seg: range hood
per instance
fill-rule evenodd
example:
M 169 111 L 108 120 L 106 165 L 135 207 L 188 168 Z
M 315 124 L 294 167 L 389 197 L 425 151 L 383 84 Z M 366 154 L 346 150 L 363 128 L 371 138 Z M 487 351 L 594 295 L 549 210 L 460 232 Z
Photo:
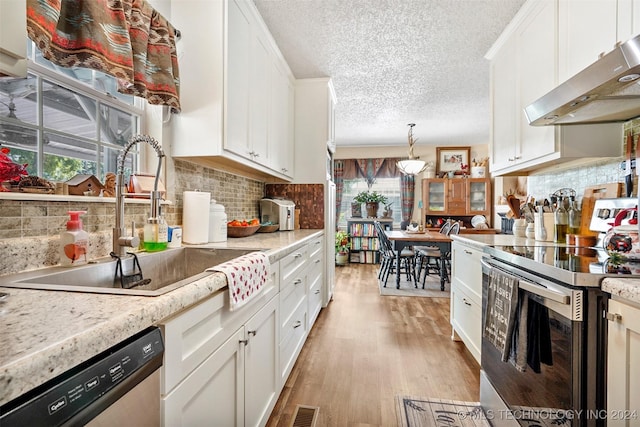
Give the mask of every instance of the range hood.
M 536 126 L 617 122 L 626 121 L 640 116 L 640 34 L 618 46 L 614 50 L 603 56 L 591 65 L 525 108 L 525 113 L 530 125 Z

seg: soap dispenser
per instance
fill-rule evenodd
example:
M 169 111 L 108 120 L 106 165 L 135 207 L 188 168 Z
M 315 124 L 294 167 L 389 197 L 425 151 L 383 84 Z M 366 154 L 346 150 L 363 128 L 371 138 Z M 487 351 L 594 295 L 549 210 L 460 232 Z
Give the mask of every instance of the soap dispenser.
M 143 239 L 143 248 L 148 252 L 152 252 L 165 250 L 168 245 L 168 226 L 161 212 L 160 201 L 160 192 L 152 191 L 151 215 L 147 220 L 144 226 Z
M 82 229 L 82 222 L 79 217 L 87 211 L 68 211 L 70 218 L 66 226 L 66 231 L 62 232 L 60 236 L 60 265 L 67 267 L 82 265 L 87 263 L 88 242 L 89 238 L 88 233 Z

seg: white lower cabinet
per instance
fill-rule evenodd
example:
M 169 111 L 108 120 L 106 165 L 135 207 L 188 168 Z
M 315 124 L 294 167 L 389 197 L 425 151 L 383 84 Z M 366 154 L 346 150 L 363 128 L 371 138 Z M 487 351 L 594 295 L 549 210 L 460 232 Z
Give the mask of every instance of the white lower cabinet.
M 244 328 L 241 328 L 186 378 L 168 395 L 162 399 L 162 424 L 167 427 L 180 426 L 202 426 L 206 425 L 233 426 L 245 426 L 244 400 L 245 384 L 245 371 L 244 348 L 239 342 L 244 339 Z
M 202 425 L 239 426 L 261 426 L 265 425 L 281 391 L 279 353 L 280 334 L 278 285 L 279 279 L 279 264 L 273 262 L 271 278 L 260 295 L 253 301 L 235 311 L 230 311 L 228 290 L 221 291 L 204 301 L 161 323 L 165 342 L 165 358 L 161 373 L 161 403 L 163 426 L 169 427 Z
M 279 372 L 283 385 L 289 375 L 305 340 L 308 329 L 307 267 L 309 247 L 308 245 L 294 252 L 281 260 L 282 269 L 280 291 L 280 341 L 279 345 L 280 357 L 280 363 Z
M 608 310 L 608 335 L 607 358 L 607 412 L 608 416 L 607 427 L 613 427 L 623 426 L 627 427 L 639 425 L 640 421 L 640 307 L 626 304 L 616 300 L 610 300 Z
M 209 356 L 174 389 L 162 399 L 163 426 L 190 426 L 209 425 L 232 426 L 261 426 L 265 425 L 276 402 L 280 390 L 279 363 L 279 351 L 278 298 L 274 297 L 226 341 Z
M 278 371 L 279 363 L 279 304 L 278 297 L 275 297 L 252 318 L 245 324 L 244 353 L 245 368 L 244 372 L 245 384 L 245 426 L 253 427 L 265 425 L 276 402 L 281 388 L 280 376 Z
M 193 426 L 265 426 L 283 387 L 298 357 L 310 330 L 321 309 L 324 265 L 323 240 L 321 235 L 271 264 L 271 277 L 261 294 L 245 306 L 233 311 L 229 310 L 229 290 L 220 291 L 209 298 L 161 322 L 165 344 L 164 364 L 161 370 L 161 397 L 162 425 L 166 427 Z
M 482 300 L 482 275 L 481 260 L 483 251 L 457 240 L 452 243 L 452 273 L 450 319 L 452 327 L 452 339 L 458 338 L 462 340 L 475 359 L 480 363 L 481 349 L 481 322 L 482 316 L 481 312 Z
M 308 319 L 309 323 L 308 328 L 310 330 L 318 316 L 322 307 L 322 289 L 324 281 L 324 269 L 323 238 L 319 238 L 310 243 L 307 279 L 308 289 Z

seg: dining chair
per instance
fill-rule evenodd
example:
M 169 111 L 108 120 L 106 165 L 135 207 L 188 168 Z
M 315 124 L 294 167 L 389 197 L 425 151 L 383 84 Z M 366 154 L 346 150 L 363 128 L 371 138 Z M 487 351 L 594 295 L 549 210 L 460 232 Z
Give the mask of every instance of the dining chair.
M 444 254 L 445 262 L 445 271 L 441 273 L 441 262 L 442 254 L 439 248 L 434 246 L 421 246 L 416 248 L 416 261 L 417 271 L 416 276 L 419 281 L 421 274 L 422 276 L 422 288 L 425 288 L 426 277 L 432 273 L 438 274 L 439 276 L 443 274 L 447 282 L 450 282 L 449 272 L 450 270 L 450 261 L 451 255 L 449 251 Z M 451 222 L 447 221 L 440 229 L 440 233 L 447 235 L 458 234 L 460 229 L 460 224 L 457 222 Z M 423 270 L 424 270 L 424 274 L 422 275 Z
M 412 249 L 404 248 L 400 254 L 400 264 L 398 266 L 397 251 L 393 249 L 393 245 L 387 236 L 382 226 L 379 221 L 375 221 L 374 225 L 380 244 L 379 248 L 381 264 L 378 274 L 378 279 L 384 281 L 383 287 L 386 287 L 390 273 L 399 274 L 405 273 L 408 281 L 412 281 L 417 289 L 417 280 L 415 274 L 415 253 Z

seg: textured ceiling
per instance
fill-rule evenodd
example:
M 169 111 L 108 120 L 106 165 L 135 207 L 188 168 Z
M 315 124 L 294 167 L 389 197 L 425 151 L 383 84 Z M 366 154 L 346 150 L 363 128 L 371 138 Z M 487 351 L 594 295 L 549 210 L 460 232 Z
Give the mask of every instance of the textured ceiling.
M 483 57 L 525 0 L 253 0 L 282 52 L 296 78 L 332 77 L 337 97 L 336 116 L 336 145 L 341 146 L 407 145 L 407 123 L 416 123 L 414 134 L 420 144 L 443 146 L 486 144 L 489 140 L 489 62 Z

